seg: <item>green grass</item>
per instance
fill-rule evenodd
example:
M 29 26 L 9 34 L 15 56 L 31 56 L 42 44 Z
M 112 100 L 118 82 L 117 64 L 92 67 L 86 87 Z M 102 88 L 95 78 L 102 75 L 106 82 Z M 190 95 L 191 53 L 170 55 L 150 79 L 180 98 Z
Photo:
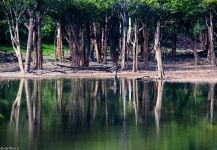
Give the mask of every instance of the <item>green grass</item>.
M 49 44 L 45 43 L 47 44 L 42 44 L 43 56 L 49 59 L 53 59 L 53 61 L 55 57 L 54 46 L 53 44 Z M 5 53 L 5 51 L 8 53 L 13 53 L 14 51 L 12 46 L 10 45 L 0 45 L 0 53 Z M 24 57 L 25 55 L 26 46 L 22 45 L 21 47 L 23 55 Z M 69 50 L 68 46 L 64 46 L 64 50 L 65 52 L 69 51 Z

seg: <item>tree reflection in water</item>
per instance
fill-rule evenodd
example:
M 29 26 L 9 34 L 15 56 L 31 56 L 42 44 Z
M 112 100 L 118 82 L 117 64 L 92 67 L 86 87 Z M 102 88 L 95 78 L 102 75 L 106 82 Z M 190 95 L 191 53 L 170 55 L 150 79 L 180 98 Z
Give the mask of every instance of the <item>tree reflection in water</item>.
M 10 123 L 14 125 L 16 133 L 14 137 L 17 141 L 19 138 L 20 126 L 24 125 L 28 126 L 28 149 L 37 149 L 37 146 L 40 141 L 41 135 L 46 129 L 51 132 L 50 126 L 55 125 L 53 128 L 62 133 L 66 131 L 74 135 L 77 131 L 81 135 L 86 133 L 88 128 L 88 133 L 94 128 L 99 135 L 103 134 L 100 129 L 104 132 L 108 129 L 117 127 L 121 129 L 121 142 L 125 148 L 122 149 L 127 149 L 132 139 L 132 134 L 134 134 L 134 140 L 141 140 L 137 136 L 141 134 L 141 126 L 148 130 L 144 132 L 148 134 L 153 127 L 157 134 L 158 140 L 162 136 L 161 132 L 165 132 L 162 125 L 173 120 L 175 123 L 178 115 L 180 120 L 189 116 L 189 122 L 192 121 L 190 117 L 198 116 L 204 119 L 201 112 L 203 110 L 207 111 L 208 121 L 212 126 L 216 120 L 214 114 L 215 101 L 214 103 L 215 84 L 210 83 L 205 85 L 197 84 L 182 84 L 184 85 L 165 83 L 161 80 L 154 82 L 141 81 L 133 79 L 128 79 L 122 78 L 118 80 L 113 79 L 109 80 L 96 79 L 92 80 L 86 79 L 75 79 L 67 80 L 61 79 L 48 81 L 44 82 L 40 80 L 20 80 L 16 98 L 13 102 L 11 108 Z M 204 94 L 206 99 L 205 110 L 203 107 Z M 20 118 L 25 118 L 21 122 Z M 42 125 L 42 118 L 44 118 Z

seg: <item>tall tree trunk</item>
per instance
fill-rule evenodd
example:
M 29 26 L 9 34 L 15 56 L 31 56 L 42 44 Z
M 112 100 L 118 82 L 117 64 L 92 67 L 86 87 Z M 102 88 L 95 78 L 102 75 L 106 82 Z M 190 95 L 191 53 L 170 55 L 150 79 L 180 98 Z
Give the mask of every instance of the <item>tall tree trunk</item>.
M 38 39 L 38 21 L 39 20 L 35 19 L 35 22 L 33 36 L 33 47 L 34 53 L 33 58 L 34 68 L 37 69 L 38 69 L 38 49 L 37 45 Z
M 210 13 L 209 22 L 208 29 L 209 41 L 210 57 L 211 55 L 210 59 L 211 57 L 210 61 L 211 59 L 211 65 L 214 66 L 216 65 L 216 61 L 214 47 L 214 39 L 213 34 L 214 36 L 213 31 L 213 17 L 211 11 Z
M 148 47 L 148 39 L 149 41 L 148 37 L 149 35 L 148 34 L 148 30 L 147 21 L 144 21 L 143 25 L 144 27 L 142 31 L 143 37 L 143 47 L 142 45 L 143 49 L 144 65 L 144 68 L 147 69 L 148 69 L 148 60 L 149 56 Z
M 164 71 L 162 59 L 161 52 L 160 37 L 160 24 L 161 26 L 160 19 L 157 23 L 157 25 L 155 33 L 155 39 L 154 48 L 156 52 L 157 65 L 158 69 L 158 76 L 159 78 L 163 78 L 164 76 Z
M 106 19 L 104 31 L 104 42 L 103 46 L 105 46 L 103 48 L 104 50 L 103 55 L 104 53 L 103 59 L 103 63 L 106 63 L 107 53 L 107 26 L 108 20 L 106 15 Z
M 36 16 L 38 21 L 38 41 L 37 45 L 38 51 L 38 69 L 42 69 L 43 67 L 42 68 L 43 57 L 42 50 L 41 35 L 41 27 L 42 17 L 40 13 L 39 12 Z
M 98 63 L 102 62 L 101 61 L 100 55 L 101 57 L 100 52 L 97 41 L 97 33 L 96 24 L 94 21 L 93 26 L 93 37 L 92 42 L 94 46 L 96 53 L 97 64 Z
M 85 66 L 85 56 L 84 41 L 84 29 L 82 28 L 80 28 L 79 37 L 79 52 L 80 66 Z
M 19 27 L 20 17 L 24 14 L 25 10 L 25 7 L 14 7 L 14 9 L 11 5 L 8 12 L 5 11 L 5 13 L 7 20 L 9 28 L 10 36 L 12 45 L 18 59 L 18 62 L 21 73 L 23 76 L 25 73 L 23 63 L 21 48 L 20 42 Z
M 64 61 L 64 53 L 62 39 L 62 31 L 60 23 L 58 23 L 57 26 L 57 40 L 56 44 L 57 42 L 56 53 L 56 58 L 60 61 L 62 61 L 60 62 Z
M 25 68 L 25 72 L 29 72 L 30 68 L 31 57 L 31 53 L 33 48 L 33 33 L 34 29 L 33 31 L 34 27 L 34 10 L 30 10 L 29 14 L 30 18 L 29 20 L 29 24 L 27 28 L 28 28 L 28 36 L 27 49 L 26 53 Z
M 86 50 L 85 54 L 86 52 L 85 59 L 85 66 L 88 67 L 89 65 L 89 63 L 90 59 L 89 61 L 90 56 L 91 44 L 91 33 L 90 28 L 90 24 L 89 21 L 86 25 L 87 39 L 85 43 Z
M 138 47 L 138 35 L 137 31 L 138 33 L 137 28 L 137 21 L 135 18 L 135 22 L 134 25 L 135 23 L 134 30 L 134 35 L 133 50 L 133 69 L 132 70 L 133 72 L 137 72 L 137 67 L 138 67 L 137 63 L 137 59 L 138 49 L 137 51 Z
M 122 39 L 122 56 L 121 60 L 122 58 L 121 65 L 121 69 L 123 72 L 126 68 L 125 59 L 126 61 L 126 39 L 127 25 L 126 20 L 127 22 L 126 10 L 127 12 L 126 7 L 126 0 L 123 0 L 122 3 L 122 17 L 123 23 L 122 30 L 123 34 Z
M 127 37 L 127 41 L 126 45 L 127 49 L 126 54 L 127 52 L 127 66 L 128 68 L 129 58 L 129 54 L 131 50 L 130 49 L 131 36 L 132 28 L 132 23 L 131 18 L 128 19 L 128 23 L 129 27 L 128 25 Z

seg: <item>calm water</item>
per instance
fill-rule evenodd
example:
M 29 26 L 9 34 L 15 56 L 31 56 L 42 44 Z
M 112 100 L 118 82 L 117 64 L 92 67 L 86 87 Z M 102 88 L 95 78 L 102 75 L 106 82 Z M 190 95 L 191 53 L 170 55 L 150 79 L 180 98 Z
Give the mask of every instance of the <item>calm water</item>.
M 0 83 L 0 148 L 5 147 L 18 148 L 21 150 L 29 149 L 34 150 L 69 150 L 67 149 L 81 150 L 153 150 L 151 149 L 162 150 L 174 149 L 181 150 L 190 150 L 199 149 L 204 150 L 213 149 L 217 149 L 217 122 L 216 91 L 215 84 L 202 83 L 204 84 L 177 83 L 147 82 L 135 80 L 120 79 L 116 83 L 112 80 L 101 80 L 79 79 L 61 80 L 37 80 L 5 81 Z

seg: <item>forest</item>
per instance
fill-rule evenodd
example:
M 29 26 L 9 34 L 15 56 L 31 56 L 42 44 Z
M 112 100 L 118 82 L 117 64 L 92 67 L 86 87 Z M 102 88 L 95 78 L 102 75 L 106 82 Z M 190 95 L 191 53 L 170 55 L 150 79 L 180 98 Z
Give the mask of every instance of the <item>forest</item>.
M 150 60 L 154 60 L 158 78 L 164 78 L 164 60 L 168 60 L 181 57 L 178 52 L 189 49 L 192 55 L 193 65 L 196 67 L 203 63 L 200 57 L 204 57 L 210 66 L 216 66 L 216 60 L 215 51 L 217 48 L 216 42 L 217 34 L 217 0 L 0 0 L 0 57 L 1 63 L 10 62 L 6 58 L 10 54 L 14 54 L 16 63 L 18 63 L 20 72 L 23 75 L 29 74 L 33 70 L 40 70 L 44 68 L 43 64 L 46 59 L 45 53 L 54 55 L 53 60 L 49 59 L 47 61 L 64 62 L 71 65 L 68 67 L 80 69 L 90 68 L 90 62 L 95 62 L 98 64 L 112 64 L 112 70 L 122 72 L 122 71 L 137 72 L 140 70 L 150 70 Z M 47 52 L 42 44 L 51 44 L 50 48 Z M 186 48 L 185 40 L 190 45 Z M 102 67 L 106 72 L 106 67 Z M 184 57 L 189 57 L 185 54 Z

